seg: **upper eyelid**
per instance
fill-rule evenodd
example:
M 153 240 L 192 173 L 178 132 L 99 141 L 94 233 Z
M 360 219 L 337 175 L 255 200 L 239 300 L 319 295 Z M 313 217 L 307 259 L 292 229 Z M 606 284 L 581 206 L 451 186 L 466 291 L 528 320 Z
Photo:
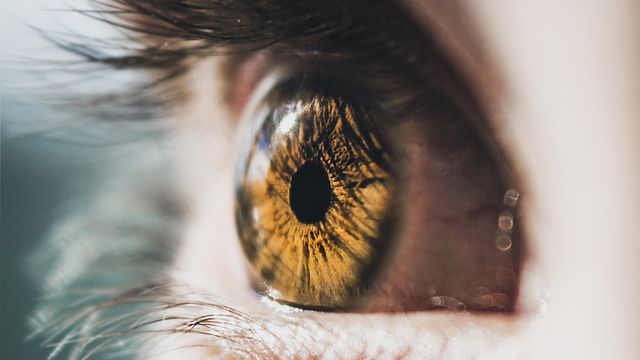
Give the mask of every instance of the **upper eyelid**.
M 274 71 L 294 75 L 301 78 L 310 77 L 332 79 L 336 84 L 361 97 L 373 96 L 375 101 L 390 100 L 384 107 L 394 112 L 395 116 L 408 116 L 412 114 L 422 114 L 435 108 L 439 111 L 465 112 L 467 117 L 474 112 L 468 108 L 473 101 L 455 76 L 450 77 L 445 69 L 447 63 L 440 63 L 438 59 L 431 63 L 431 67 L 443 69 L 436 84 L 424 76 L 418 67 L 395 63 L 392 59 L 385 57 L 357 58 L 335 58 L 330 54 L 319 52 L 311 54 L 297 54 L 286 46 L 279 46 L 274 49 L 267 49 L 249 57 L 243 54 L 238 57 L 230 55 L 225 62 L 233 66 L 226 66 L 224 72 L 229 95 L 235 93 L 234 88 L 248 78 L 252 78 L 255 86 L 259 79 Z M 260 67 L 249 65 L 260 57 Z

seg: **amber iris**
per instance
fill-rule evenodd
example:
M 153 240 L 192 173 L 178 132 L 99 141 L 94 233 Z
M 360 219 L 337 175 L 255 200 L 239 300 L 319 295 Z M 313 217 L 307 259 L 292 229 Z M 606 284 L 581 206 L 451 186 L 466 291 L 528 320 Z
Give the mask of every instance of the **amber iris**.
M 249 147 L 238 177 L 236 218 L 242 245 L 260 287 L 278 301 L 305 307 L 332 308 L 349 306 L 365 289 L 367 281 L 380 254 L 393 184 L 390 155 L 369 114 L 354 102 L 341 97 L 318 92 L 302 92 L 298 90 L 293 97 L 281 92 L 269 96 L 261 113 L 263 121 Z

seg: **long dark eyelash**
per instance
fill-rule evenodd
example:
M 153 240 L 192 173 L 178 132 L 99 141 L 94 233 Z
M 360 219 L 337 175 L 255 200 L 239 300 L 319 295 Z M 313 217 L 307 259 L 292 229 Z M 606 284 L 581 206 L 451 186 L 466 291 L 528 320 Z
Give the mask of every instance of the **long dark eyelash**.
M 345 32 L 352 25 L 340 16 L 351 9 L 335 1 L 325 1 L 324 5 L 335 10 L 318 12 L 315 7 L 321 4 L 308 4 L 296 1 L 278 2 L 271 1 L 227 0 L 204 1 L 130 0 L 114 0 L 110 1 L 90 0 L 96 9 L 92 10 L 72 9 L 78 13 L 108 24 L 123 31 L 124 39 L 106 40 L 92 39 L 68 33 L 57 36 L 43 32 L 44 36 L 61 49 L 76 55 L 88 62 L 101 64 L 117 69 L 166 69 L 174 66 L 186 58 L 255 51 L 286 40 L 291 41 L 301 39 L 310 44 L 309 48 L 318 47 L 310 40 Z M 137 46 L 130 46 L 133 41 Z
M 98 97 L 91 104 L 116 104 L 110 108 L 128 110 L 117 112 L 110 119 L 127 114 L 130 109 L 156 109 L 151 113 L 129 111 L 143 119 L 160 115 L 183 97 L 180 86 L 173 82 L 189 69 L 189 61 L 217 55 L 241 56 L 265 48 L 275 49 L 290 55 L 304 57 L 322 57 L 329 66 L 344 64 L 365 64 L 361 76 L 376 74 L 378 86 L 384 86 L 394 100 L 395 111 L 423 113 L 426 91 L 432 99 L 447 91 L 464 107 L 469 107 L 468 94 L 460 94 L 462 87 L 453 69 L 449 69 L 432 41 L 427 41 L 416 27 L 407 26 L 404 12 L 395 2 L 337 1 L 333 0 L 311 3 L 297 1 L 247 0 L 181 1 L 159 0 L 91 0 L 97 10 L 74 10 L 80 13 L 111 25 L 122 31 L 123 38 L 119 40 L 92 40 L 85 37 L 45 35 L 57 46 L 91 63 L 118 70 L 148 70 L 146 82 L 128 92 Z M 397 74 L 389 73 L 389 69 L 414 69 L 413 73 L 399 81 Z M 402 44 L 421 38 L 423 46 L 418 53 Z
M 201 58 L 216 55 L 249 52 L 266 47 L 293 36 L 306 37 L 334 32 L 343 25 L 337 16 L 333 21 L 296 2 L 278 4 L 270 1 L 226 0 L 209 1 L 117 0 L 109 1 L 89 0 L 95 9 L 70 9 L 77 13 L 111 25 L 120 31 L 121 37 L 114 39 L 97 39 L 71 32 L 53 32 L 35 28 L 42 36 L 61 49 L 80 58 L 80 62 L 76 61 L 58 64 L 61 70 L 84 72 L 88 74 L 106 70 L 145 70 L 144 77 L 136 84 L 123 84 L 118 91 L 110 91 L 77 97 L 75 91 L 69 96 L 51 96 L 60 90 L 45 92 L 47 100 L 54 102 L 83 116 L 104 120 L 142 120 L 163 118 L 172 106 L 185 100 L 186 96 L 182 87 L 175 83 L 191 68 L 188 59 Z M 98 65 L 92 69 L 87 69 L 87 64 Z
M 121 56 L 113 56 L 76 42 L 60 42 L 60 45 L 90 61 L 95 61 L 119 68 L 140 67 L 144 68 L 157 67 L 163 68 L 183 59 L 187 56 L 209 56 L 213 53 L 224 53 L 257 50 L 285 40 L 317 38 L 346 30 L 349 26 L 344 17 L 337 16 L 350 10 L 347 6 L 335 1 L 326 1 L 319 4 L 309 4 L 297 1 L 276 2 L 267 0 L 250 1 L 246 0 L 233 1 L 227 0 L 204 1 L 130 0 L 116 0 L 108 2 L 94 0 L 93 2 L 100 10 L 75 10 L 83 14 L 125 30 L 147 44 Z M 316 7 L 321 5 L 334 10 L 318 12 Z

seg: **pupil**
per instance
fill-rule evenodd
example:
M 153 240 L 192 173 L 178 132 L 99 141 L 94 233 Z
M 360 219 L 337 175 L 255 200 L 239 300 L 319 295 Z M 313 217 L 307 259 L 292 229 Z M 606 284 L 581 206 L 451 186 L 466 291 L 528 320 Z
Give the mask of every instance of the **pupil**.
M 290 202 L 290 206 L 297 218 L 301 223 L 308 224 L 316 223 L 324 219 L 331 200 L 331 187 L 327 173 L 322 164 L 308 162 L 301 165 L 291 179 L 289 198 Z

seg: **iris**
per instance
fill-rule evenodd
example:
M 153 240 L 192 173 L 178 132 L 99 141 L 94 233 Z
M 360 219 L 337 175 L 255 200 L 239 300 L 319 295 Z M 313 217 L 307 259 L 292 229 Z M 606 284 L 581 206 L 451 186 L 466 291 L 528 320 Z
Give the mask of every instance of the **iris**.
M 288 91 L 286 86 L 275 89 L 267 98 L 261 114 L 266 114 L 246 153 L 238 178 L 236 219 L 242 246 L 253 269 L 258 285 L 271 290 L 267 294 L 278 294 L 276 300 L 304 307 L 321 308 L 345 307 L 351 304 L 364 290 L 368 275 L 374 269 L 383 245 L 383 227 L 388 216 L 394 181 L 391 165 L 392 157 L 371 114 L 357 102 L 342 96 L 316 89 Z

